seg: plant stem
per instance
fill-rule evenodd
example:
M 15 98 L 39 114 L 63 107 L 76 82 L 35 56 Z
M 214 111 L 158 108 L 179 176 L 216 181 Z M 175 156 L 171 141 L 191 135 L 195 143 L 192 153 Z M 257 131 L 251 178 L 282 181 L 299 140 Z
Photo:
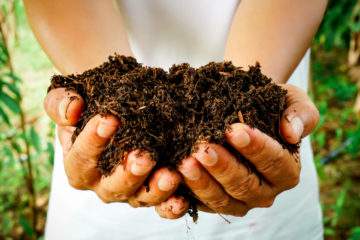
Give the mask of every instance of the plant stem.
M 34 186 L 34 182 L 33 169 L 31 160 L 30 145 L 26 135 L 27 130 L 26 125 L 26 116 L 25 111 L 22 106 L 22 97 L 20 96 L 18 104 L 19 104 L 20 113 L 19 111 L 20 119 L 20 130 L 23 136 L 24 143 L 25 149 L 25 157 L 26 155 L 25 163 L 27 169 L 26 184 L 28 190 L 30 195 L 30 207 L 32 210 L 32 226 L 35 233 L 36 233 L 37 219 L 38 212 L 36 205 L 37 195 Z M 14 68 L 12 62 L 12 58 L 6 33 L 5 34 L 4 25 L 5 25 L 4 18 L 1 18 L 0 27 L 0 31 L 1 39 L 3 42 L 8 56 L 7 60 L 7 64 L 11 72 L 11 73 L 15 73 Z M 21 161 L 21 165 L 24 166 L 22 162 Z M 19 157 L 20 161 L 23 160 Z

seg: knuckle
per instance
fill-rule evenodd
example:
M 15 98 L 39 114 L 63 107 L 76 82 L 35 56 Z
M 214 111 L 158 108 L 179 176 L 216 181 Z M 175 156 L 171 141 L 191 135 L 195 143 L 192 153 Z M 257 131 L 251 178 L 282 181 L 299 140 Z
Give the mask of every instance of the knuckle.
M 80 141 L 73 145 L 74 152 L 76 152 L 78 158 L 92 158 L 93 156 L 97 156 L 104 150 L 104 146 L 103 144 L 99 142 L 98 138 L 96 137 L 92 134 L 87 134 L 86 138 L 84 138 L 76 139 Z
M 147 192 L 146 191 L 144 186 L 143 188 L 134 193 L 132 192 L 128 192 L 125 194 L 123 194 L 123 200 L 127 200 L 133 202 L 136 207 L 143 207 L 154 206 L 160 204 L 166 200 L 169 196 L 162 193 L 156 193 L 151 191 Z
M 84 171 L 84 169 L 88 169 L 95 168 L 97 167 L 96 163 L 97 163 L 93 157 L 87 153 L 83 149 L 79 148 L 79 145 L 73 145 L 66 158 L 66 163 L 68 163 L 74 166 L 74 165 L 78 166 L 76 168 L 78 169 L 79 173 L 83 173 Z
M 290 174 L 289 179 L 289 183 L 293 188 L 294 186 L 295 188 L 296 184 L 297 186 L 300 180 L 300 167 L 296 167 L 292 173 L 293 174 Z M 299 166 L 298 164 L 297 166 Z
M 267 199 L 260 202 L 259 202 L 257 207 L 268 208 L 272 206 L 274 202 L 275 198 L 276 197 L 272 197 L 272 198 Z
M 237 212 L 230 214 L 238 217 L 243 217 L 247 214 L 250 209 L 251 208 L 246 208 L 239 210 Z
M 320 115 L 319 111 L 313 103 L 312 105 L 312 114 L 313 118 L 312 127 L 313 128 L 317 125 L 320 119 Z
M 210 200 L 207 204 L 212 208 L 216 210 L 219 209 L 223 209 L 227 207 L 229 203 L 230 200 L 228 196 L 226 194 L 225 196 L 218 199 Z
M 139 202 L 137 201 L 133 198 L 129 198 L 128 201 L 128 203 L 131 207 L 136 208 L 140 207 L 141 206 L 137 203 Z
M 287 178 L 283 185 L 280 189 L 282 191 L 288 190 L 293 188 L 297 186 L 300 181 L 300 174 L 299 172 L 295 172 L 291 174 L 290 174 Z
M 69 185 L 75 189 L 80 190 L 85 190 L 86 188 L 85 184 L 78 178 L 68 177 L 68 179 Z
M 236 199 L 246 201 L 249 197 L 253 191 L 252 191 L 254 188 L 256 180 L 256 177 L 253 175 L 255 174 L 250 174 L 244 178 L 239 184 L 233 184 L 229 186 L 228 191 L 232 197 L 233 196 Z
M 106 204 L 114 202 L 114 200 L 109 194 L 102 190 L 96 190 L 96 193 L 97 195 L 103 203 L 107 203 Z
M 142 199 L 136 199 L 136 203 L 138 206 L 139 207 L 145 207 L 154 206 L 160 204 L 165 199 L 157 199 L 150 197 L 150 199 L 146 199 L 140 198 Z
M 130 194 L 126 193 L 113 193 L 111 194 L 113 199 L 116 199 L 116 201 L 121 201 L 119 202 L 127 201 L 131 196 Z
M 86 190 L 88 189 L 88 185 L 87 182 L 82 179 L 78 174 L 74 174 L 66 169 L 65 169 L 69 185 L 74 188 L 78 190 Z
M 162 203 L 164 201 L 169 198 L 170 194 L 171 193 L 166 193 L 162 192 L 164 193 L 151 193 L 146 199 L 147 205 L 152 206 Z
M 107 193 L 105 194 L 112 197 L 111 198 L 115 199 L 118 201 L 123 201 L 128 200 L 131 196 L 130 192 L 126 191 L 126 189 L 119 189 L 119 187 L 114 185 L 114 184 L 105 183 L 104 185 L 103 181 L 101 185 L 101 190 L 99 190 L 103 193 Z
M 300 177 L 299 174 L 297 174 L 292 176 L 291 176 L 288 181 L 289 183 L 290 188 L 292 188 L 298 185 L 299 181 L 300 181 Z
M 312 130 L 318 123 L 320 118 L 320 114 L 318 109 L 317 108 L 311 100 L 309 100 L 303 107 L 304 111 L 306 112 L 308 117 L 307 116 L 307 120 L 308 122 L 306 124 L 308 129 Z
M 103 197 L 99 197 L 103 203 L 108 204 L 114 202 L 108 198 Z
M 47 114 L 51 114 L 51 110 L 52 110 L 54 106 L 51 106 L 51 104 L 55 98 L 55 91 L 57 90 L 51 90 L 46 96 L 43 102 L 43 104 L 44 108 L 47 113 Z
M 109 197 L 103 194 L 98 194 L 98 196 L 101 200 L 103 203 L 107 204 L 113 202 Z
M 280 172 L 283 167 L 283 164 L 284 152 L 282 149 L 278 148 L 275 153 L 272 154 L 273 157 L 269 159 L 265 159 L 265 158 L 260 161 L 259 162 L 257 169 L 262 173 L 266 175 L 271 173 L 272 175 L 276 175 L 276 172 Z
M 101 192 L 105 194 L 104 195 L 108 196 L 108 198 L 110 198 L 115 201 L 119 202 L 123 202 L 128 200 L 130 199 L 132 195 L 131 192 L 124 190 L 121 191 L 117 189 L 109 189 L 108 187 L 104 186 L 102 186 L 102 188 Z
M 150 206 L 145 202 L 137 200 L 139 199 L 134 198 L 130 198 L 129 197 L 128 202 L 133 208 L 145 207 Z
M 153 206 L 159 204 L 166 199 L 164 198 L 154 198 L 147 201 L 149 202 L 143 204 L 146 204 L 146 206 Z
M 256 159 L 262 156 L 266 150 L 267 149 L 266 147 L 268 144 L 269 138 L 262 136 L 262 134 L 259 129 L 255 129 L 254 132 L 255 132 L 257 136 L 255 139 L 257 140 L 250 142 L 250 143 L 246 148 L 245 146 L 244 151 L 248 158 L 255 159 Z

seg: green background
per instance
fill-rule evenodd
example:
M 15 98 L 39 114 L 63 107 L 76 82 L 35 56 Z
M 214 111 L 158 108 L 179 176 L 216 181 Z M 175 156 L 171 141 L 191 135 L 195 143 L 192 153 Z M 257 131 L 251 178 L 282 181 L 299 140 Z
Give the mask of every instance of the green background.
M 27 24 L 22 2 L 18 0 L 0 0 L 0 157 L 0 239 L 38 239 L 43 237 L 54 152 L 53 146 L 54 126 L 46 116 L 43 110 L 42 105 L 50 77 L 56 72 L 36 41 Z M 360 127 L 359 114 L 354 111 L 355 100 L 360 86 L 360 74 L 355 74 L 360 66 L 348 64 L 348 54 L 358 50 L 350 48 L 350 43 L 360 31 L 360 0 L 334 0 L 329 2 L 327 13 L 312 46 L 311 85 L 310 93 L 321 114 L 320 122 L 312 137 L 312 142 L 321 189 L 321 201 L 323 210 L 325 234 L 327 239 L 360 239 Z

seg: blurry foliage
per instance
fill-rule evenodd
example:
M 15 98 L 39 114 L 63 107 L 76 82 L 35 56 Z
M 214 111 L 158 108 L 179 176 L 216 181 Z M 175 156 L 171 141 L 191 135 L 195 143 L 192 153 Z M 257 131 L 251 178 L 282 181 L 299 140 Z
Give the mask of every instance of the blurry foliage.
M 49 186 L 49 170 L 53 159 L 52 130 L 47 137 L 41 138 L 35 126 L 37 119 L 29 115 L 27 111 L 23 106 L 23 95 L 21 89 L 22 80 L 19 76 L 13 64 L 12 50 L 16 44 L 17 38 L 16 32 L 18 25 L 19 14 L 23 14 L 22 2 L 18 0 L 12 1 L 0 1 L 0 154 L 1 158 L 0 163 L 0 180 L 1 184 L 0 193 L 0 239 L 37 239 L 43 234 L 44 222 L 44 217 L 46 213 L 47 197 Z
M 360 31 L 360 2 L 356 0 L 330 0 L 325 17 L 313 44 L 312 71 L 312 92 L 316 104 L 321 114 L 320 122 L 312 138 L 315 156 L 315 162 L 320 179 L 321 193 L 321 199 L 323 208 L 325 235 L 326 239 L 339 239 L 360 240 L 360 142 L 360 125 L 359 116 L 353 112 L 353 106 L 358 90 L 356 83 L 349 76 L 350 67 L 347 62 L 350 40 L 354 33 Z
M 330 50 L 334 48 L 348 48 L 352 31 L 360 31 L 360 22 L 354 21 L 355 15 L 360 14 L 360 10 L 354 11 L 355 7 L 358 0 L 329 0 L 328 7 L 326 14 L 318 33 L 315 39 L 315 44 L 321 44 L 326 50 Z

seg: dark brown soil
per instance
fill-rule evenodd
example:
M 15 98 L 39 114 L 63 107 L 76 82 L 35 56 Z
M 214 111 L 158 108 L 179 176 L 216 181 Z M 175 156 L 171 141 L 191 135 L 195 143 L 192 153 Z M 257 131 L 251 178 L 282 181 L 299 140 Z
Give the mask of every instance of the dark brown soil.
M 142 149 L 151 152 L 157 163 L 157 167 L 164 166 L 175 167 L 179 161 L 190 154 L 197 141 L 204 140 L 215 143 L 224 144 L 224 133 L 229 124 L 237 122 L 243 122 L 262 131 L 275 139 L 285 148 L 294 154 L 298 149 L 298 145 L 289 144 L 282 139 L 279 132 L 279 121 L 286 104 L 286 90 L 272 83 L 270 79 L 262 75 L 259 64 L 250 67 L 249 71 L 245 71 L 229 62 L 211 63 L 196 69 L 187 64 L 173 65 L 167 72 L 160 68 L 154 68 L 143 66 L 131 57 L 115 55 L 100 66 L 78 75 L 61 76 L 57 75 L 53 77 L 49 89 L 65 87 L 69 90 L 75 90 L 84 98 L 86 106 L 73 137 L 74 141 L 89 119 L 97 114 L 112 114 L 118 117 L 122 124 L 99 159 L 98 167 L 103 174 L 108 175 L 120 161 L 127 152 L 136 149 Z

